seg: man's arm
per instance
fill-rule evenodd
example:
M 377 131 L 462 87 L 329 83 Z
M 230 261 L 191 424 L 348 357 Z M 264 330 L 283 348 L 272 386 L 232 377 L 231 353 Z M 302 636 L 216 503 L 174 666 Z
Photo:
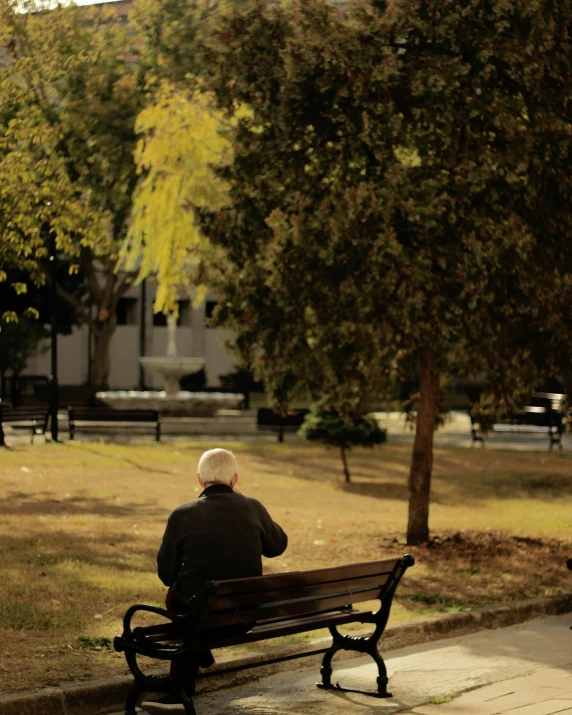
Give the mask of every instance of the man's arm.
M 176 542 L 171 525 L 168 523 L 157 556 L 157 569 L 160 580 L 167 586 L 172 586 L 177 577 L 180 566 L 180 559 Z
M 261 535 L 262 549 L 263 556 L 271 558 L 281 555 L 286 549 L 288 542 L 288 538 L 285 532 L 277 523 L 273 521 L 268 512 L 262 504 L 260 504 L 262 515 L 262 531 Z

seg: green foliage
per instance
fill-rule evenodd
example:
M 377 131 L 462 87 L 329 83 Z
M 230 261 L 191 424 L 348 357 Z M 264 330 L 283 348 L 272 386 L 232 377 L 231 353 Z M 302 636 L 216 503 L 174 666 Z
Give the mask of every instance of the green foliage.
M 491 9 L 479 0 L 408 0 L 398 3 L 357 3 L 342 11 L 323 2 L 270 5 L 260 2 L 222 14 L 201 49 L 209 83 L 226 109 L 238 101 L 251 107 L 254 119 L 242 122 L 235 143 L 235 162 L 225 174 L 231 184 L 232 208 L 203 218 L 204 231 L 227 253 L 223 271 L 214 277 L 222 298 L 218 318 L 235 329 L 240 357 L 259 371 L 276 406 L 283 409 L 301 387 L 315 397 L 329 393 L 334 408 L 347 416 L 398 378 L 417 378 L 420 387 L 410 485 L 412 498 L 408 531 L 414 543 L 428 538 L 427 522 L 433 431 L 438 410 L 440 386 L 452 375 L 487 375 L 494 399 L 508 405 L 553 368 L 555 355 L 570 364 L 572 330 L 568 326 L 572 262 L 565 204 L 572 197 L 569 167 L 571 140 L 569 102 L 572 57 L 569 52 L 570 0 L 521 2 L 509 0 Z M 540 221 L 545 200 L 558 211 L 562 221 Z
M 330 397 L 326 396 L 313 405 L 298 432 L 308 440 L 317 441 L 340 448 L 346 482 L 350 481 L 350 473 L 347 461 L 346 451 L 353 446 L 373 447 L 386 441 L 386 431 L 381 429 L 373 417 L 364 415 L 343 416 L 332 406 Z
M 0 374 L 4 375 L 9 369 L 16 376 L 25 368 L 29 357 L 36 352 L 41 345 L 43 340 L 49 336 L 46 329 L 36 320 L 28 314 L 22 314 L 15 320 L 5 320 L 0 327 Z
M 326 397 L 314 405 L 306 417 L 299 433 L 307 439 L 313 441 L 317 441 L 334 446 L 348 449 L 354 446 L 371 447 L 386 441 L 386 431 L 381 429 L 375 419 L 369 416 L 359 416 L 349 420 L 345 419 L 330 406 L 330 400 Z
M 75 642 L 76 647 L 81 649 L 100 650 L 112 650 L 112 643 L 110 639 L 105 637 L 97 637 L 79 636 Z
M 107 380 L 109 339 L 116 325 L 115 305 L 133 281 L 130 275 L 119 277 L 116 273 L 118 252 L 129 224 L 132 194 L 138 180 L 133 154 L 136 145 L 135 120 L 148 98 L 144 80 L 132 59 L 134 50 L 133 38 L 116 22 L 113 8 L 78 8 L 31 0 L 20 1 L 2 0 L 0 22 L 0 46 L 8 48 L 5 62 L 0 67 L 0 262 L 29 272 L 38 283 L 50 281 L 49 256 L 55 251 L 72 259 L 71 272 L 81 272 L 89 287 L 90 303 L 96 307 L 95 315 L 59 282 L 58 293 L 91 325 L 94 338 L 94 380 L 100 384 Z

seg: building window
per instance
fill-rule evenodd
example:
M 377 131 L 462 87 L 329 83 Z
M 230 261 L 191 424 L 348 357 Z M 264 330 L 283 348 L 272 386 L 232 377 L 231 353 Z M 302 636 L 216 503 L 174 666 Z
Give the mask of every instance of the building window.
M 211 319 L 212 319 L 213 315 L 215 309 L 218 304 L 218 301 L 206 301 L 205 308 L 205 318 L 207 321 Z M 213 327 L 207 324 L 207 327 Z
M 138 299 L 134 298 L 119 298 L 116 309 L 117 319 L 117 326 L 138 325 Z
M 191 326 L 192 317 L 191 304 L 189 300 L 178 300 L 178 309 L 177 326 L 180 327 L 182 326 L 187 327 Z M 167 317 L 163 312 L 153 314 L 153 327 L 165 327 L 167 324 Z
M 192 327 L 192 309 L 190 300 L 182 300 L 178 301 L 179 309 L 179 318 L 178 325 L 186 327 Z
M 164 313 L 160 312 L 158 313 L 153 313 L 153 326 L 156 327 L 166 327 L 167 323 L 167 317 Z

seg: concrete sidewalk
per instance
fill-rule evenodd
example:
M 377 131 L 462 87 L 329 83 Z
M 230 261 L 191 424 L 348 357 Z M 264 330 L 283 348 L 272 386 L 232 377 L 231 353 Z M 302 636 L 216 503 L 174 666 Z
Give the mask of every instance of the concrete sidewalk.
M 323 691 L 314 686 L 319 677 L 316 667 L 281 673 L 256 681 L 209 693 L 199 693 L 194 700 L 199 715 L 336 715 L 342 713 L 364 715 L 399 713 L 416 715 L 572 715 L 572 614 L 535 620 L 519 625 L 396 650 L 384 654 L 390 679 L 391 699 L 378 699 L 354 692 Z M 333 681 L 356 690 L 371 691 L 375 683 L 376 669 L 367 656 L 341 662 L 334 672 Z

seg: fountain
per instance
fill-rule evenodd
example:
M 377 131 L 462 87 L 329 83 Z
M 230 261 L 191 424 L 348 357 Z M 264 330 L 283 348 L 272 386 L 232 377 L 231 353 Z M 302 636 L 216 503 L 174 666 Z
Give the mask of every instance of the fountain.
M 195 373 L 205 365 L 204 357 L 181 357 L 177 355 L 176 338 L 176 316 L 170 315 L 167 320 L 168 342 L 165 356 L 138 358 L 143 367 L 163 376 L 165 388 L 163 391 L 146 391 L 125 390 L 97 392 L 96 397 L 110 407 L 118 409 L 158 409 L 162 414 L 177 416 L 213 416 L 218 409 L 235 410 L 243 399 L 243 395 L 236 393 L 202 392 L 179 391 L 179 381 L 183 375 Z

